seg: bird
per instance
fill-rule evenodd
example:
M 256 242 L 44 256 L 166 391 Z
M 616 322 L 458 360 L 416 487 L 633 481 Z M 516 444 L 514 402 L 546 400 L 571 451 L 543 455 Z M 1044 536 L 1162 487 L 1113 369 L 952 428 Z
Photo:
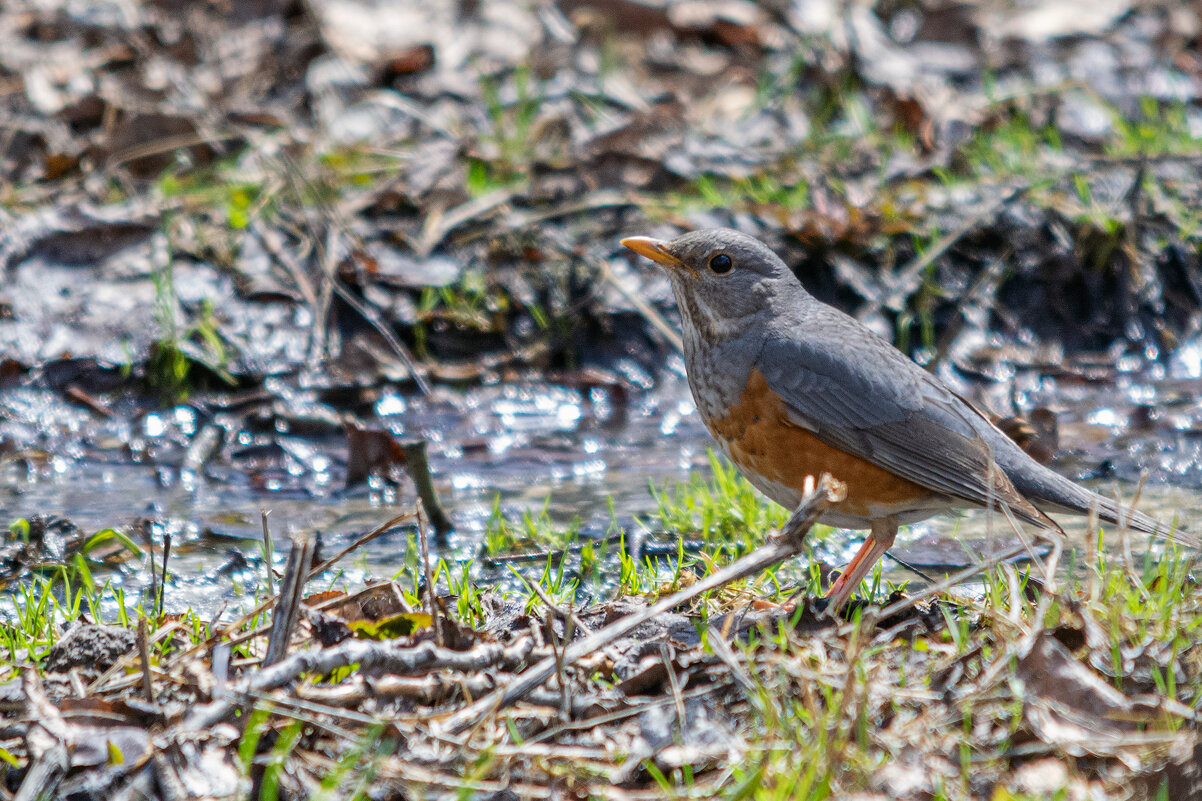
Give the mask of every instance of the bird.
M 700 417 L 722 452 L 756 488 L 773 501 L 791 510 L 801 502 L 806 477 L 828 473 L 846 484 L 846 499 L 823 515 L 822 522 L 844 529 L 868 529 L 867 539 L 827 592 L 828 609 L 840 611 L 904 525 L 960 508 L 1004 508 L 1016 518 L 1056 536 L 1064 532 L 1047 512 L 1096 513 L 1102 520 L 1151 534 L 1165 532 L 1155 519 L 1092 492 L 1034 460 L 970 402 L 859 321 L 810 295 L 790 268 L 764 243 L 735 229 L 716 228 L 691 231 L 666 241 L 640 235 L 622 239 L 620 244 L 666 269 L 680 313 L 687 380 Z

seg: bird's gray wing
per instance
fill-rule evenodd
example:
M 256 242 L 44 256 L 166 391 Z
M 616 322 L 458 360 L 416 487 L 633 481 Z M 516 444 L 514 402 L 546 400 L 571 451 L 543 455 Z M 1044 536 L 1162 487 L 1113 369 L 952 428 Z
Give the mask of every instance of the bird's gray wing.
M 792 422 L 814 433 L 819 439 L 931 490 L 983 506 L 1004 502 L 1024 517 L 1044 525 L 1047 520 L 1017 493 L 996 463 L 981 430 L 989 425 L 979 413 L 896 349 L 847 316 L 826 306 L 811 309 L 805 318 L 767 337 L 757 363 L 771 389 L 782 397 Z

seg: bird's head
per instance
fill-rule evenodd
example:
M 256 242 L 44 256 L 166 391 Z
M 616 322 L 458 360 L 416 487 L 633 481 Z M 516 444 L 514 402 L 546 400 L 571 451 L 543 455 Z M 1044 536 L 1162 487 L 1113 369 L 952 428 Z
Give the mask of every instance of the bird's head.
M 703 336 L 722 338 L 739 333 L 753 315 L 776 311 L 805 293 L 795 276 L 774 252 L 755 238 L 730 229 L 717 228 L 694 231 L 666 241 L 640 236 L 621 239 L 623 245 L 664 267 L 670 278 L 686 329 L 695 326 Z

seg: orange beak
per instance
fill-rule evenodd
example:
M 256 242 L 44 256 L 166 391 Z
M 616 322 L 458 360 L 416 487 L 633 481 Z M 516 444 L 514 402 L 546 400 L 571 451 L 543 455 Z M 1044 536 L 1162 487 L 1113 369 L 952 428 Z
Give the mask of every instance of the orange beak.
M 668 269 L 693 271 L 679 259 L 668 252 L 665 247 L 665 243 L 651 237 L 637 236 L 620 239 L 620 244 Z

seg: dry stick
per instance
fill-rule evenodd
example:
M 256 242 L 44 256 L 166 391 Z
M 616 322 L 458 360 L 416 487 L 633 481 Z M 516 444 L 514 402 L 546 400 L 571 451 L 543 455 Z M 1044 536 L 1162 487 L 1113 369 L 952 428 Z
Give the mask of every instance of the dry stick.
M 560 715 L 562 722 L 571 719 L 572 704 L 562 658 L 563 650 L 571 641 L 577 625 L 586 636 L 593 634 L 591 630 L 582 622 L 570 608 L 566 612 L 557 606 L 541 586 L 536 582 L 531 581 L 510 566 L 511 572 L 532 589 L 549 610 L 564 623 L 564 635 L 562 644 L 558 640 L 551 616 L 546 617 L 546 626 L 553 654 L 556 659 L 556 674 L 560 689 Z
M 1150 597 L 1148 590 L 1135 566 L 1130 544 L 1129 511 L 1134 509 L 1141 495 L 1147 479 L 1147 473 L 1144 472 L 1136 489 L 1130 510 L 1126 509 L 1116 491 L 1114 495 L 1118 531 L 1121 551 L 1123 555 L 1125 568 L 1129 580 L 1139 591 L 1142 599 L 1146 600 Z
M 328 335 L 321 326 L 328 321 L 332 299 L 335 294 L 363 317 L 385 341 L 405 366 L 423 395 L 430 395 L 432 391 L 425 366 L 420 364 L 409 349 L 396 335 L 392 327 L 370 306 L 366 304 L 339 279 L 334 259 L 337 252 L 337 236 L 355 237 L 348 230 L 337 209 L 319 200 L 315 205 L 325 224 L 326 243 L 322 247 L 317 225 L 310 214 L 304 218 L 320 258 L 321 274 L 320 295 L 312 301 L 314 321 L 311 350 L 320 350 L 323 354 L 328 342 Z M 428 216 L 415 249 L 421 257 L 427 256 L 449 230 L 438 236 L 429 249 L 423 252 L 421 243 L 439 221 L 448 219 L 461 210 L 467 210 L 468 216 L 452 223 L 452 227 L 471 218 L 470 207 L 485 201 L 490 195 L 466 203 L 444 216 L 436 213 Z M 304 198 L 299 186 L 302 174 L 294 161 L 284 153 L 279 156 L 285 167 L 284 174 L 296 198 Z M 512 189 L 496 190 L 506 196 L 502 200 L 510 199 L 514 193 Z M 310 361 L 315 362 L 318 354 L 310 352 Z M 311 204 L 306 203 L 302 205 L 307 211 Z
M 395 516 L 356 540 L 333 556 L 312 569 L 309 574 L 310 578 L 319 575 L 331 566 L 353 551 L 399 524 L 417 516 L 417 510 L 415 509 Z
M 60 743 L 56 743 L 29 766 L 16 794 L 12 797 L 13 801 L 35 801 L 55 797 L 55 791 L 71 766 L 71 758 L 66 747 Z
M 565 680 L 561 679 L 562 707 L 562 718 L 570 719 L 574 705 L 573 699 L 569 688 Z M 575 633 L 574 625 L 575 615 L 571 613 L 569 605 L 569 612 L 564 621 L 564 636 L 561 644 L 560 655 L 561 661 L 563 651 L 572 640 Z M 553 632 L 554 628 L 552 623 L 551 627 Z
M 657 696 L 643 703 L 636 703 L 608 712 L 546 728 L 526 739 L 524 744 L 531 744 L 553 740 L 562 733 L 595 728 L 599 726 L 638 716 L 650 710 L 674 704 L 674 699 Z M 686 702 L 709 695 L 715 695 L 725 690 L 731 684 L 716 679 L 713 683 L 682 692 L 682 697 Z
M 25 715 L 31 721 L 26 737 L 28 750 L 38 755 L 33 758 L 17 792 L 13 797 L 13 801 L 36 801 L 57 796 L 55 791 L 71 766 L 70 752 L 76 744 L 73 734 L 77 730 L 67 724 L 57 706 L 49 701 L 45 694 L 40 678 L 32 667 L 22 671 L 21 682 L 26 708 Z
M 273 546 L 268 525 L 268 510 L 261 506 L 262 535 L 263 539 L 263 553 L 265 565 L 265 573 L 267 593 L 270 595 L 275 595 L 272 570 L 273 564 Z
M 425 259 L 441 243 L 450 232 L 461 225 L 484 216 L 499 207 L 510 202 L 515 197 L 515 190 L 508 188 L 500 188 L 450 209 L 440 211 L 436 210 L 427 216 L 416 240 L 413 244 L 413 250 L 418 259 Z
M 329 326 L 333 296 L 340 288 L 337 272 L 338 238 L 346 233 L 346 225 L 338 219 L 330 205 L 322 200 L 320 192 L 310 192 L 307 198 L 300 185 L 302 181 L 311 188 L 312 182 L 305 178 L 296 162 L 286 153 L 281 152 L 276 156 L 284 166 L 283 176 L 294 196 L 301 204 L 302 216 L 317 262 L 316 274 L 320 280 L 312 307 L 313 317 L 306 367 L 314 369 L 327 354 L 329 343 Z M 425 394 L 426 388 L 419 376 L 418 384 Z M 386 339 L 389 332 L 378 329 Z M 346 298 L 350 304 L 354 306 L 354 298 Z M 377 322 L 368 318 L 372 325 Z
M 170 533 L 164 535 L 164 546 L 162 564 L 160 573 L 158 591 L 155 609 L 156 609 L 156 622 L 161 619 L 163 612 L 163 608 L 165 597 L 165 587 L 167 578 L 169 558 L 171 553 L 172 537 Z
M 729 669 L 732 677 L 745 693 L 749 694 L 755 690 L 755 684 L 745 667 L 738 659 L 724 635 L 716 631 L 711 631 L 705 640 L 715 655 Z
M 1051 537 L 1052 545 L 1052 549 L 1046 559 L 1045 578 L 1044 582 L 1045 586 L 1045 594 L 1059 594 L 1055 576 L 1059 562 L 1063 553 L 1063 538 L 1059 537 Z
M 427 442 L 423 440 L 401 442 L 401 448 L 405 458 L 405 468 L 414 483 L 423 508 L 428 515 L 437 535 L 443 536 L 452 531 L 453 524 L 440 503 L 431 474 L 427 452 Z
M 529 638 L 523 638 L 507 648 L 490 642 L 467 651 L 456 651 L 438 647 L 428 640 L 413 647 L 407 643 L 349 640 L 329 648 L 297 653 L 270 667 L 258 670 L 236 683 L 231 683 L 223 697 L 197 708 L 176 728 L 169 730 L 168 734 L 205 731 L 230 715 L 241 705 L 243 696 L 259 694 L 282 686 L 307 673 L 326 674 L 355 663 L 364 671 L 378 670 L 386 673 L 407 674 L 444 670 L 474 673 L 519 664 L 529 656 L 534 644 Z
M 838 764 L 837 750 L 842 739 L 838 734 L 846 722 L 849 737 L 855 724 L 855 718 L 849 715 L 852 705 L 862 693 L 857 693 L 857 669 L 859 665 L 859 658 L 866 640 L 871 639 L 871 632 L 879 618 L 870 612 L 860 616 L 860 625 L 854 627 L 845 650 L 846 669 L 839 703 L 841 709 L 834 725 L 835 730 L 827 740 L 826 757 L 828 766 Z
M 283 177 L 294 198 L 300 203 L 301 216 L 317 261 L 317 269 L 313 271 L 318 279 L 314 292 L 309 348 L 306 360 L 306 367 L 314 370 L 325 357 L 329 342 L 330 312 L 333 292 L 331 284 L 335 282 L 336 266 L 333 261 L 336 228 L 331 217 L 326 215 L 325 240 L 323 244 L 323 231 L 317 223 L 312 212 L 315 206 L 318 213 L 328 211 L 320 199 L 320 193 L 311 193 L 312 197 L 317 199 L 316 203 L 307 202 L 301 182 L 309 183 L 303 176 L 297 163 L 285 152 L 281 151 L 276 155 L 283 167 Z
M 915 574 L 928 583 L 932 583 L 937 580 L 932 576 L 912 563 L 902 559 L 886 551 L 882 556 L 889 559 L 901 567 Z
M 622 618 L 564 649 L 562 660 L 565 667 L 610 644 L 644 623 L 700 595 L 756 573 L 798 554 L 810 529 L 823 513 L 846 496 L 846 486 L 824 473 L 816 484 L 811 477 L 807 477 L 805 491 L 801 502 L 777 537 L 760 548 L 687 588 L 665 598 L 639 612 Z M 527 669 L 505 687 L 493 692 L 442 721 L 442 730 L 452 733 L 460 733 L 481 723 L 490 715 L 518 701 L 553 675 L 557 668 L 557 659 L 552 656 Z
M 426 368 L 420 365 L 410 349 L 397 337 L 392 328 L 374 309 L 366 304 L 346 287 L 336 275 L 331 275 L 328 280 L 332 282 L 332 290 L 368 322 L 390 347 L 398 358 L 402 361 L 422 394 L 426 396 L 431 395 L 432 387 L 426 375 Z
M 967 567 L 956 573 L 950 575 L 941 582 L 926 588 L 914 595 L 898 601 L 880 610 L 877 619 L 886 619 L 907 610 L 928 599 L 944 592 L 954 586 L 1027 551 L 1027 545 L 1021 542 L 1019 545 L 995 555 L 978 564 Z
M 483 694 L 495 688 L 494 676 L 484 673 L 446 675 L 441 672 L 423 676 L 409 677 L 388 675 L 377 677 L 368 684 L 361 675 L 335 685 L 302 685 L 297 688 L 297 697 L 303 700 L 341 707 L 356 707 L 373 697 L 377 702 L 401 699 L 429 706 L 446 702 L 458 689 L 469 702 L 478 694 Z
M 273 228 L 266 228 L 257 222 L 252 224 L 250 230 L 258 239 L 270 256 L 287 272 L 294 282 L 304 301 L 312 308 L 316 308 L 317 300 L 317 293 L 303 266 L 299 264 L 290 247 L 282 241 L 278 231 Z
M 609 189 L 598 189 L 585 196 L 564 202 L 549 208 L 518 211 L 510 208 L 502 222 L 512 230 L 519 230 L 549 220 L 608 208 L 637 206 L 646 201 L 645 197 L 625 191 Z M 477 238 L 474 233 L 466 233 L 456 237 L 456 244 L 463 244 Z
M 105 166 L 110 172 L 130 161 L 150 156 L 168 153 L 180 149 L 194 147 L 201 145 L 211 145 L 241 139 L 241 134 L 231 132 L 229 133 L 214 133 L 210 135 L 196 134 L 186 134 L 164 137 L 118 151 L 109 157 Z
M 682 337 L 646 299 L 623 284 L 614 274 L 606 262 L 600 261 L 599 266 L 602 279 L 610 284 L 632 304 L 636 311 L 648 321 L 668 342 L 678 353 L 683 353 L 683 344 Z
M 128 669 L 138 655 L 135 650 L 133 654 L 128 653 L 122 656 L 108 669 L 88 685 L 86 689 L 88 695 L 103 691 L 108 691 L 135 686 L 140 679 L 134 674 L 130 673 Z M 182 631 L 184 626 L 176 620 L 156 630 L 148 636 L 148 645 L 155 645 L 177 630 Z M 109 684 L 109 681 L 121 674 L 122 678 Z
M 544 621 L 548 640 L 552 651 L 552 655 L 556 662 L 556 677 L 560 691 L 560 721 L 566 721 L 571 719 L 571 701 L 569 693 L 565 666 L 563 660 L 563 654 L 567 639 L 561 644 L 555 631 L 553 619 L 549 615 Z
M 150 605 L 152 613 L 155 608 L 155 595 L 158 585 L 157 571 L 155 559 L 153 536 L 153 528 L 148 524 L 146 528 L 147 542 L 147 550 L 150 564 L 151 580 L 149 589 L 151 605 Z
M 533 591 L 545 605 L 561 619 L 565 621 L 565 626 L 569 622 L 587 636 L 593 635 L 592 631 L 576 614 L 572 609 L 565 611 L 558 606 L 538 583 L 532 581 L 510 566 L 511 573 Z
M 284 658 L 299 616 L 314 546 L 314 539 L 309 533 L 293 538 L 280 591 L 273 615 L 266 654 L 263 659 L 262 666 L 267 667 L 278 662 Z
M 431 566 L 425 522 L 425 509 L 419 498 L 417 518 L 418 522 L 418 535 L 426 588 L 425 594 L 427 611 L 431 618 L 437 643 L 440 647 L 444 645 L 444 637 L 436 597 L 433 572 Z
M 1141 153 L 1146 158 L 1141 158 L 1137 165 L 1131 186 L 1126 195 L 1130 217 L 1130 225 L 1126 226 L 1125 237 L 1125 245 L 1133 268 L 1138 268 L 1140 260 L 1140 225 L 1142 216 L 1140 209 L 1143 192 L 1143 187 L 1148 171 L 1146 155 Z
M 1018 539 L 1023 546 L 1031 560 L 1040 571 L 1044 573 L 1044 581 L 1046 585 L 1053 586 L 1054 580 L 1044 562 L 1036 552 L 1033 544 L 1008 505 L 1002 504 L 1000 509 Z M 1058 543 L 1062 536 L 1052 534 L 1047 539 Z
M 407 511 L 390 519 L 359 538 L 333 556 L 309 571 L 308 577 L 312 578 L 319 575 L 348 554 L 391 529 L 395 526 L 414 517 L 417 511 Z M 175 655 L 174 662 L 181 662 L 208 648 L 222 637 L 229 635 L 271 606 L 277 599 L 273 596 L 266 599 L 236 620 L 225 626 L 219 631 L 214 630 L 207 640 Z M 232 647 L 269 631 L 270 626 L 263 626 L 229 639 L 226 644 Z M 121 663 L 120 661 L 109 672 L 114 672 Z M 94 690 L 99 685 L 93 683 Z
M 305 685 L 301 684 L 295 688 L 296 695 L 284 697 L 278 694 L 272 695 L 267 693 L 247 694 L 246 702 L 266 700 L 274 713 L 281 714 L 303 720 L 317 728 L 324 729 L 347 742 L 353 742 L 357 737 L 347 729 L 353 725 L 370 726 L 380 723 L 380 717 L 341 707 L 326 705 L 307 698 L 301 697 L 299 693 Z
M 666 672 L 677 714 L 677 731 L 683 731 L 686 724 L 686 709 L 675 667 L 672 662 L 668 644 L 662 640 L 659 644 L 660 656 Z
M 72 692 L 76 698 L 86 698 L 88 694 L 81 675 L 81 668 L 77 666 L 68 669 L 67 676 Z
M 148 702 L 154 705 L 155 699 L 153 685 L 146 619 L 143 615 L 138 618 L 137 643 L 138 652 L 141 665 L 143 690 Z
M 1096 601 L 1099 596 L 1099 586 L 1101 559 L 1101 522 L 1098 509 L 1096 504 L 1091 504 L 1087 519 L 1085 536 L 1088 546 L 1088 569 L 1087 574 L 1089 585 L 1087 596 L 1089 601 Z

